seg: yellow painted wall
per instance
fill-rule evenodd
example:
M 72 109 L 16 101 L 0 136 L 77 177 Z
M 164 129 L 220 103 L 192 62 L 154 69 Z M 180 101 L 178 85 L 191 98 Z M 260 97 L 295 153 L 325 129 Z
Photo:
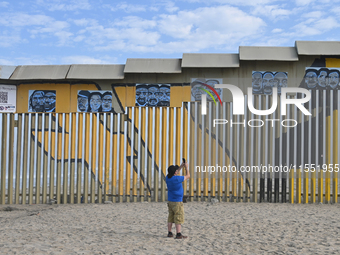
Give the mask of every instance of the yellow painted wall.
M 24 113 L 28 112 L 29 90 L 55 90 L 56 92 L 56 112 L 61 113 L 65 113 L 70 112 L 70 84 L 63 84 L 47 83 L 43 83 L 41 84 L 19 84 L 17 87 L 17 112 L 20 113 Z

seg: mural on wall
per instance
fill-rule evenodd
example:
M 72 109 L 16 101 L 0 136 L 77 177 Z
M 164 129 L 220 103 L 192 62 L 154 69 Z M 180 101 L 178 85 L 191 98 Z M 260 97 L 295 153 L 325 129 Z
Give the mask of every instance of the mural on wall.
M 288 72 L 281 72 L 259 71 L 253 71 L 252 74 L 252 90 L 253 94 L 260 94 L 271 95 L 272 93 L 272 88 L 277 86 L 278 94 L 281 94 L 281 88 L 283 87 L 287 87 L 288 76 Z
M 339 89 L 339 79 L 340 69 L 338 68 L 317 68 L 313 67 L 313 68 L 308 67 L 305 72 L 304 81 L 304 87 L 308 89 L 320 89 L 318 90 L 327 89 Z
M 215 84 L 222 84 L 222 79 L 208 78 L 192 78 L 191 81 L 191 101 L 201 101 L 201 97 L 202 93 L 207 95 L 207 100 L 209 101 L 213 101 L 219 100 L 218 95 L 221 99 L 223 90 L 218 88 L 215 88 Z M 213 91 L 215 89 L 216 93 Z M 217 92 L 218 96 L 216 94 Z
M 148 106 L 152 107 L 157 106 L 170 106 L 170 84 L 136 84 L 136 106 Z
M 56 91 L 54 90 L 29 90 L 28 113 L 29 112 L 55 112 L 56 102 Z
M 77 105 L 77 111 L 80 112 L 115 112 L 112 105 L 112 92 L 110 91 L 100 90 L 79 90 L 78 92 Z
M 16 86 L 14 85 L 5 85 L 1 84 L 0 87 L 0 112 L 16 112 Z

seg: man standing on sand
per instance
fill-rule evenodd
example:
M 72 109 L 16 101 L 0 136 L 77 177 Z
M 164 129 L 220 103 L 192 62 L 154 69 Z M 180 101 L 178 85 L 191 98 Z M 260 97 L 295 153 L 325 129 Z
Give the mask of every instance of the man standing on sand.
M 168 237 L 173 237 L 172 230 L 172 224 L 175 223 L 176 229 L 176 235 L 175 239 L 183 239 L 188 237 L 181 234 L 181 226 L 184 222 L 183 194 L 183 188 L 182 183 L 190 178 L 190 175 L 188 167 L 188 163 L 182 163 L 180 167 L 177 165 L 171 165 L 168 169 L 168 174 L 166 177 L 166 182 L 168 190 L 168 207 L 169 211 L 168 222 Z M 186 170 L 186 176 L 180 176 L 180 171 L 184 166 Z

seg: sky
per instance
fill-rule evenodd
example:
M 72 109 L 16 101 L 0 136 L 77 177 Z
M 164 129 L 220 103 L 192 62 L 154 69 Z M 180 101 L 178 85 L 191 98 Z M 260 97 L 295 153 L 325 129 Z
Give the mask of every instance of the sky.
M 149 0 L 141 1 L 83 0 L 0 0 L 0 65 L 103 64 L 125 64 L 127 58 L 182 58 L 182 53 L 238 53 L 239 46 L 294 46 L 296 40 L 333 41 L 340 41 L 340 0 L 295 0 L 291 1 L 261 0 Z

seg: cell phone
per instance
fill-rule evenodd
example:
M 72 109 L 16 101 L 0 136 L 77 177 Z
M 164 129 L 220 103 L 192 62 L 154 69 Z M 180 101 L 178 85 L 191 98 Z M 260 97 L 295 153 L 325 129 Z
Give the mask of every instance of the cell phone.
M 185 162 L 186 164 L 186 162 L 185 158 L 182 158 L 184 164 Z

